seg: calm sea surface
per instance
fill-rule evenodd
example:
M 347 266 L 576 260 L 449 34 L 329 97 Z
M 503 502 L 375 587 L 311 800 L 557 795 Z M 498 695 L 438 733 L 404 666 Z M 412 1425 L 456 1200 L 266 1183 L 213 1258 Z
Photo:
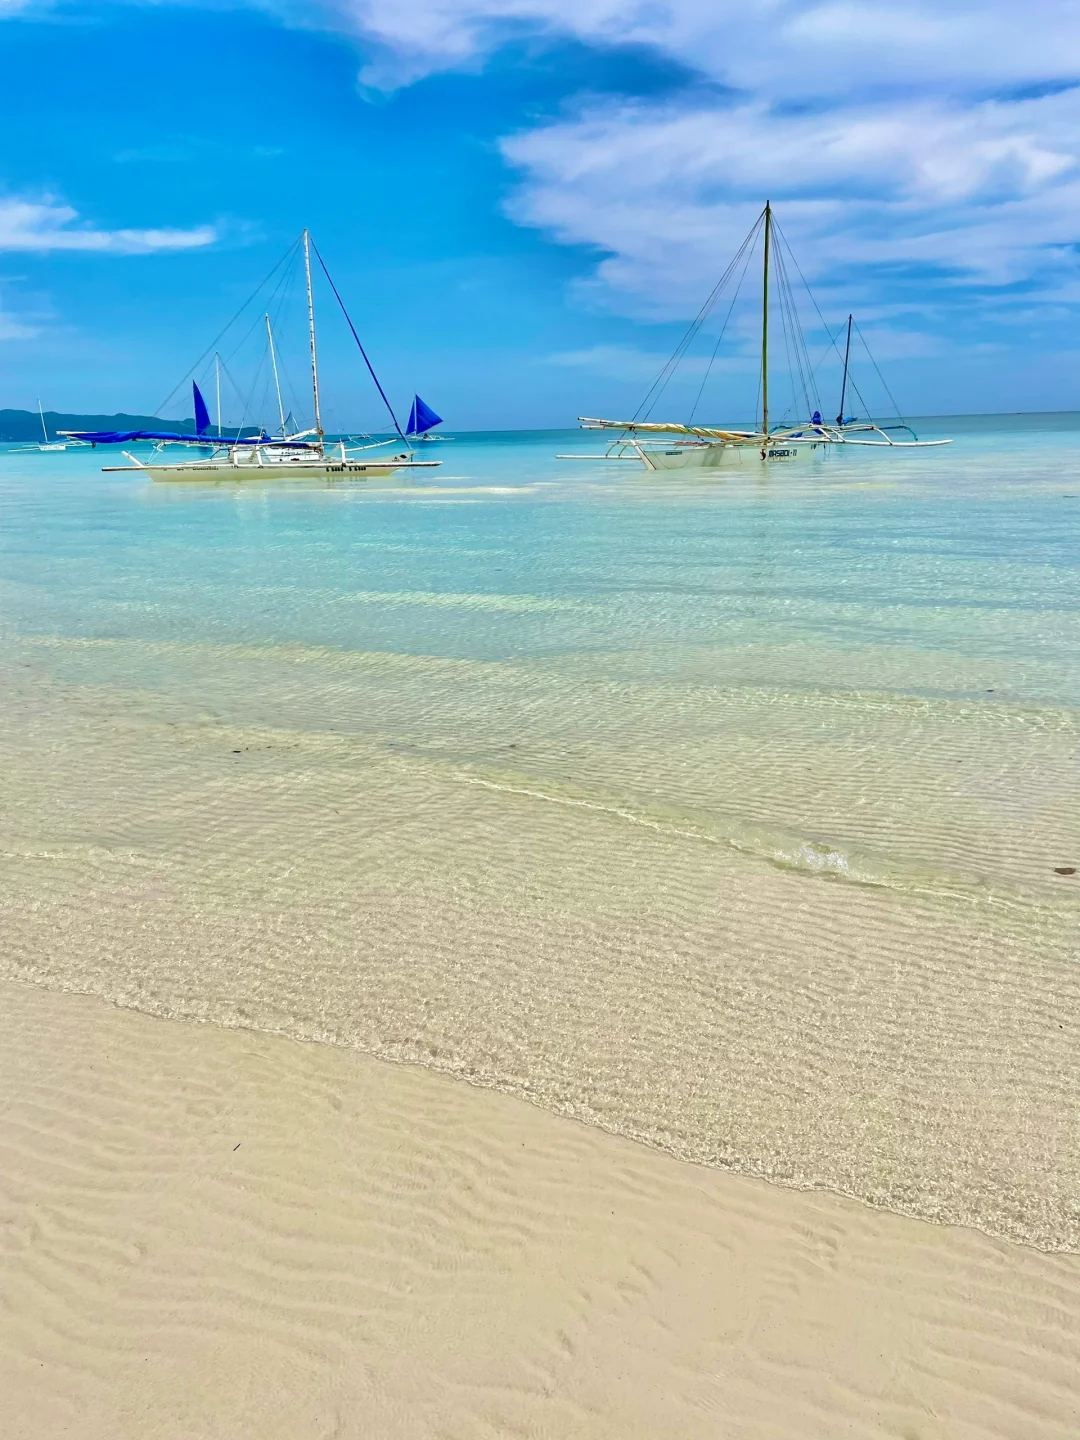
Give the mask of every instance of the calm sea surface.
M 883 453 L 851 449 L 800 465 L 652 477 L 634 465 L 555 461 L 554 453 L 599 448 L 578 431 L 467 436 L 423 449 L 443 465 L 422 478 L 340 485 L 157 486 L 100 470 L 108 452 L 0 453 L 0 926 L 0 973 L 172 1015 L 338 1043 L 441 1069 L 699 1160 L 1056 1246 L 1080 1244 L 1078 901 L 1080 850 L 1080 415 L 925 422 L 919 433 L 955 435 L 950 447 Z

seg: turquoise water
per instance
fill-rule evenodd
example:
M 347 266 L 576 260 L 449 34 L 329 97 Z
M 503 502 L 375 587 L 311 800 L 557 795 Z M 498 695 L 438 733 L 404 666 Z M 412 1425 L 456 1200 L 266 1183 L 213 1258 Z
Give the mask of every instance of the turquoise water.
M 0 672 L 6 973 L 153 1011 L 331 1041 L 450 1071 L 691 1157 L 1053 1244 L 1077 1243 L 1080 1160 L 1068 1118 L 1078 1098 L 1076 936 L 1080 858 L 1080 416 L 923 422 L 919 432 L 952 431 L 951 447 L 883 453 L 841 450 L 804 465 L 649 476 L 633 465 L 556 461 L 555 453 L 598 448 L 579 431 L 469 436 L 425 448 L 441 470 L 390 482 L 168 487 L 101 471 L 103 453 L 0 454 Z
M 620 651 L 671 674 L 684 647 L 739 644 L 914 648 L 933 658 L 931 676 L 901 664 L 912 689 L 975 694 L 997 681 L 1014 697 L 1076 704 L 1080 514 L 1080 417 L 1075 432 L 1055 428 L 1001 431 L 997 421 L 961 434 L 949 449 L 888 454 L 840 453 L 808 471 L 779 466 L 745 479 L 647 477 L 634 465 L 585 465 L 554 461 L 555 450 L 596 448 L 580 434 L 494 435 L 426 448 L 444 463 L 434 480 L 319 490 L 309 486 L 174 490 L 100 472 L 104 451 L 0 456 L 2 618 L 9 632 L 152 640 L 203 638 L 247 644 L 299 644 L 487 659 Z

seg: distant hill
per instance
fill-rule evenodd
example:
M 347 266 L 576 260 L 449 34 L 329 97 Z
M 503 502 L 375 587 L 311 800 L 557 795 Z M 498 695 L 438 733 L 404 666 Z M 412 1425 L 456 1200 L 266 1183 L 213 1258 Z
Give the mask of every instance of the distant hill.
M 51 440 L 57 430 L 134 430 L 139 429 L 193 431 L 195 423 L 193 418 L 181 420 L 163 420 L 157 417 L 125 414 L 70 414 L 45 411 L 45 421 Z M 37 412 L 12 409 L 0 409 L 0 441 L 34 442 L 42 439 L 41 421 Z

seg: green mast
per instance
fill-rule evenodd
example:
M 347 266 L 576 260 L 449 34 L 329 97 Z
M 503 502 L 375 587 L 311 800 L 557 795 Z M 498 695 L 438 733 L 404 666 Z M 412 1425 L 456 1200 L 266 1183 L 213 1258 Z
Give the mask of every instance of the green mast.
M 769 431 L 768 382 L 768 352 L 769 274 L 771 236 L 771 203 L 767 201 L 764 212 L 764 253 L 763 278 L 762 368 L 763 433 L 767 438 Z

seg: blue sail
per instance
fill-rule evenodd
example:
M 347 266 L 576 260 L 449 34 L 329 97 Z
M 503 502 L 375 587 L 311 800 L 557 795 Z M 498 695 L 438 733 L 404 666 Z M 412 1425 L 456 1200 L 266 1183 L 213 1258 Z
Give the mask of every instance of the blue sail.
M 415 394 L 406 431 L 406 435 L 421 435 L 442 422 L 442 417 L 438 416 L 419 396 Z
M 193 381 L 193 391 L 195 426 L 197 435 L 207 435 L 210 430 L 210 418 L 206 404 L 197 384 Z

